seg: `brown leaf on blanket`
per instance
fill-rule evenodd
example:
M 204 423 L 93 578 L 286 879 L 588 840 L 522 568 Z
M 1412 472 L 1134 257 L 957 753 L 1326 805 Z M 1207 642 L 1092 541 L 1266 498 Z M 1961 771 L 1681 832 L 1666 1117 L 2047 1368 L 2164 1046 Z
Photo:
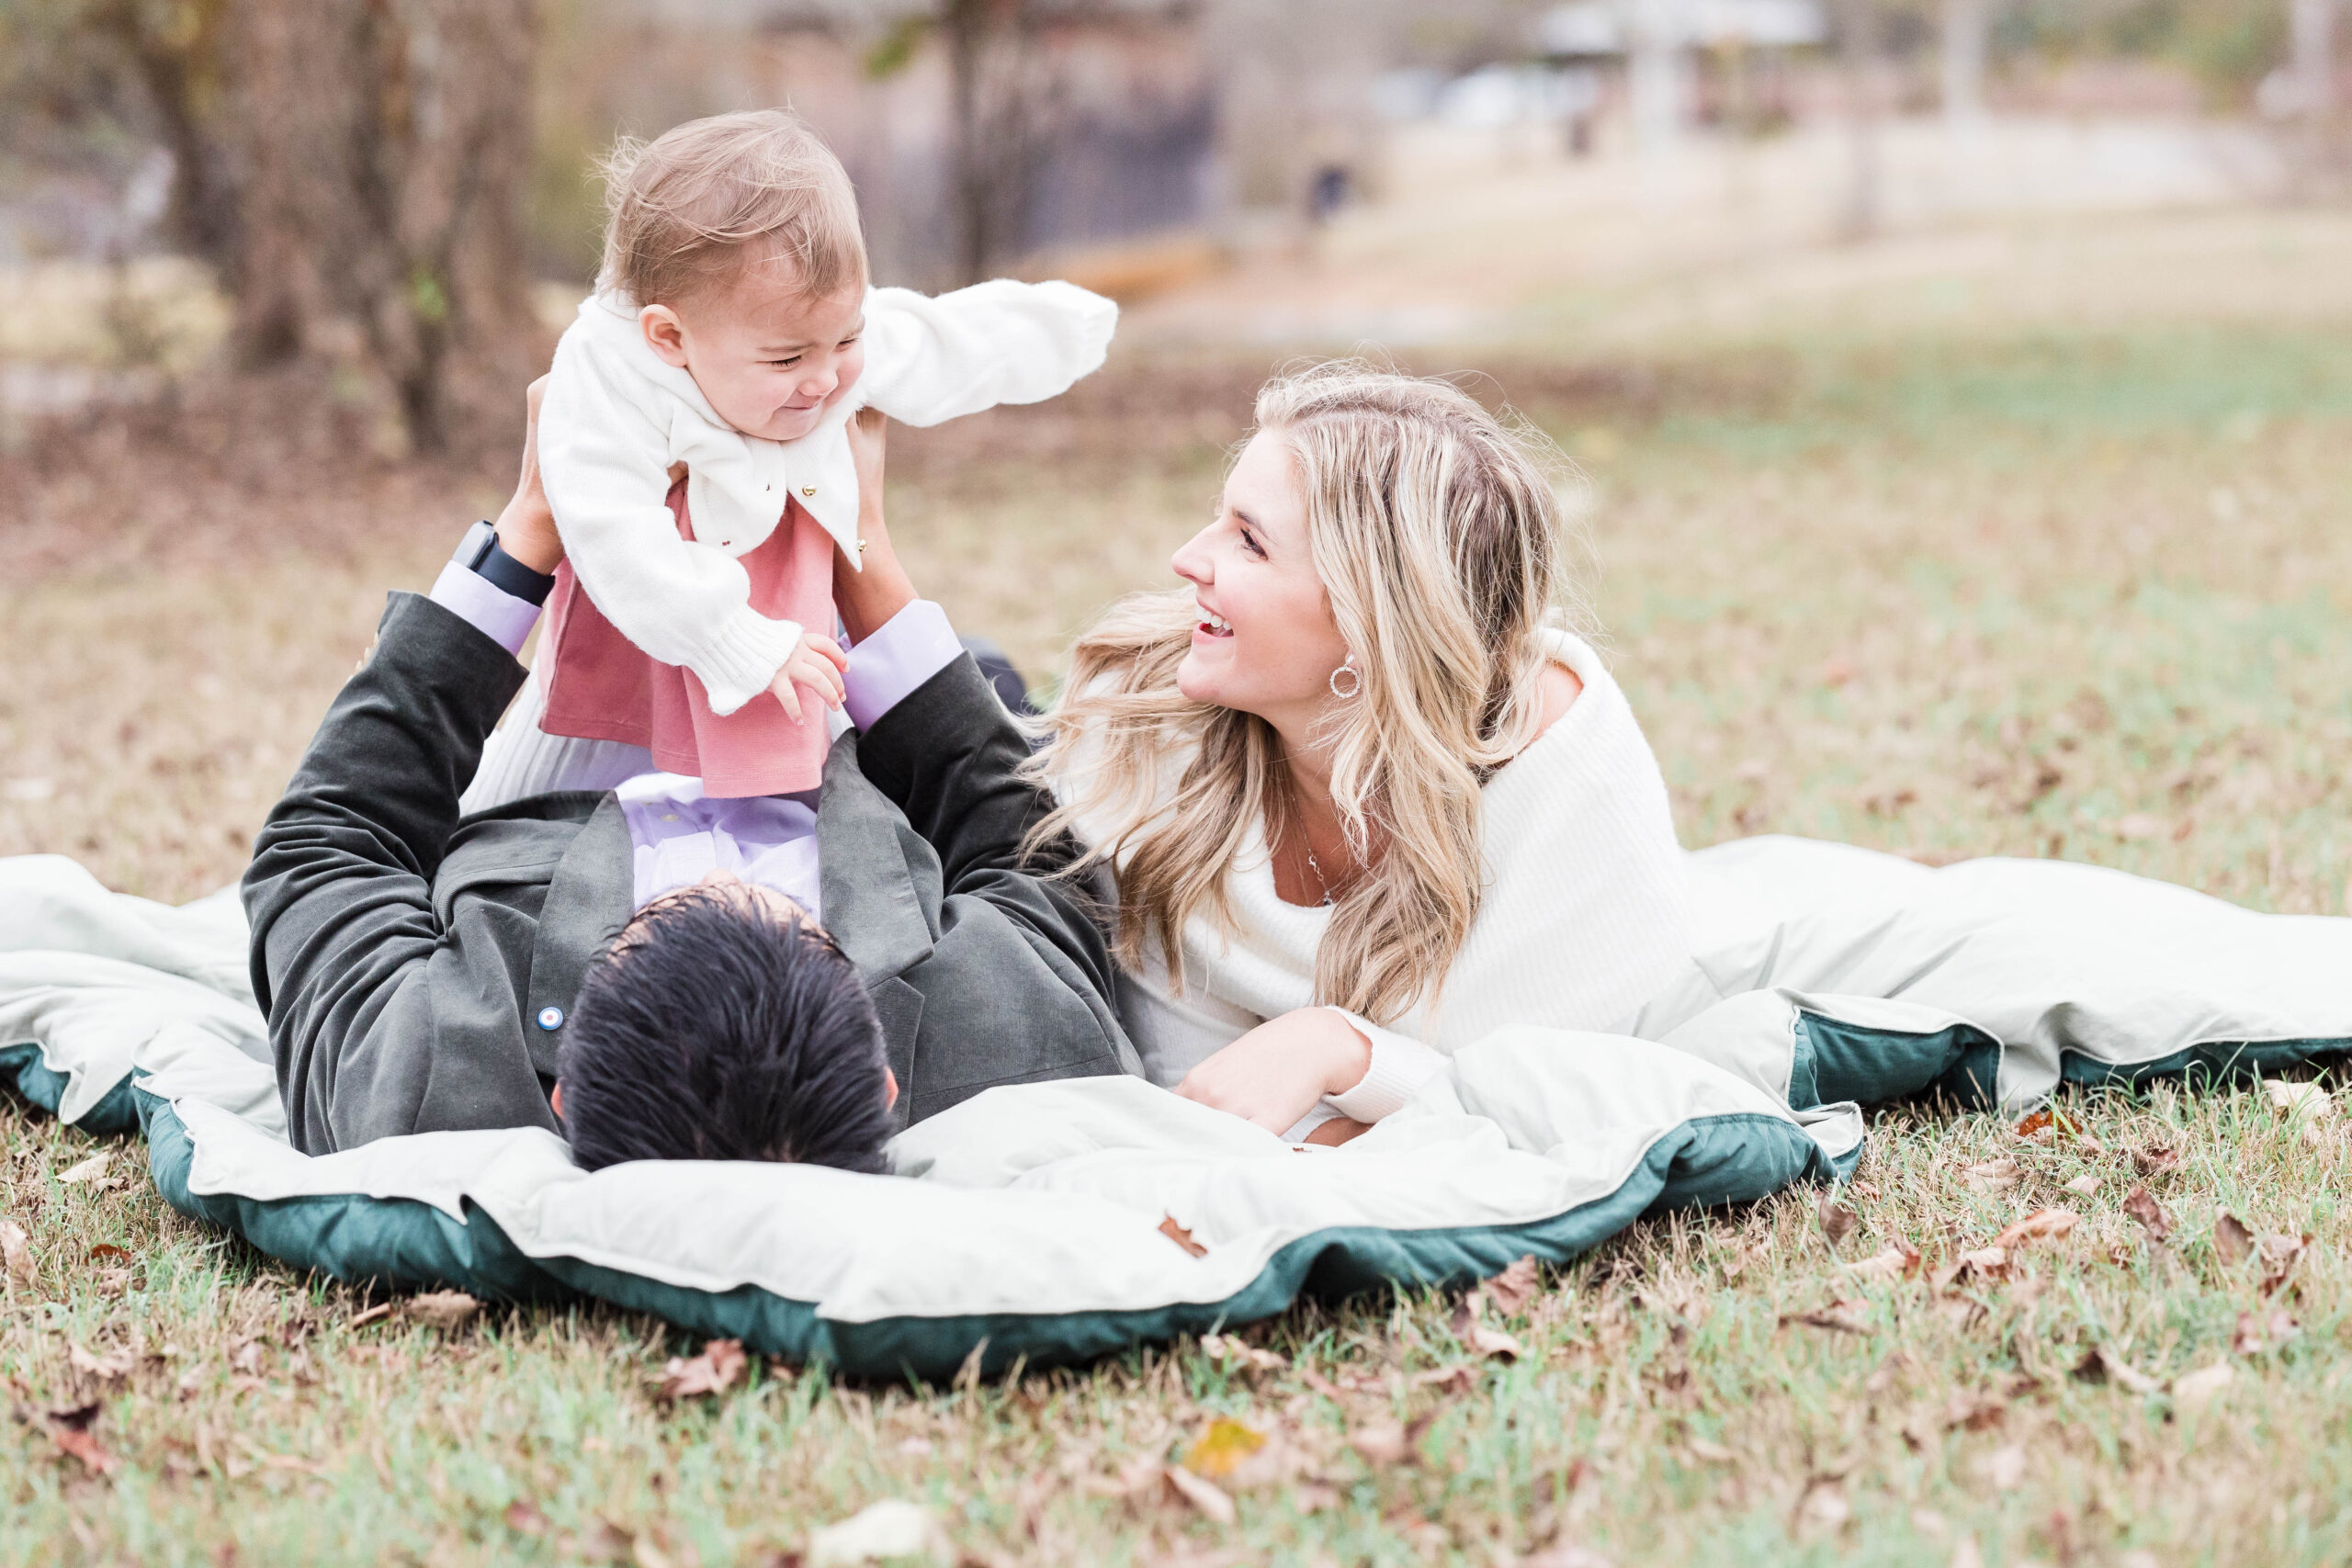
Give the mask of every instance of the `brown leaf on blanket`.
M 1922 1266 L 1921 1253 L 1905 1243 L 1895 1241 L 1877 1254 L 1849 1266 L 1849 1271 L 1856 1279 L 1874 1282 L 1891 1282 L 1917 1274 Z
M 749 1360 L 739 1339 L 714 1339 L 707 1342 L 700 1354 L 693 1358 L 673 1358 L 668 1360 L 656 1397 L 666 1404 L 687 1398 L 714 1396 L 725 1392 L 742 1377 Z
M 447 1332 L 461 1326 L 478 1314 L 481 1304 L 478 1299 L 464 1292 L 445 1291 L 421 1293 L 406 1299 L 402 1310 L 409 1320 Z
M 2145 1395 L 2160 1392 L 2163 1385 L 2156 1380 L 2139 1371 L 2115 1351 L 2104 1345 L 2094 1345 L 2075 1366 L 2073 1375 L 2078 1380 L 2096 1384 L 2111 1382 L 2135 1394 Z
M 1519 1315 L 1541 1292 L 1539 1267 L 1533 1255 L 1519 1258 L 1498 1274 L 1483 1281 L 1481 1288 L 1504 1317 Z
M 2135 1186 L 2122 1201 L 2123 1212 L 2141 1225 L 2152 1242 L 2161 1245 L 2167 1240 L 2173 1230 L 2171 1218 L 2159 1201 L 2143 1186 Z
M 36 1282 L 38 1267 L 30 1245 L 30 1238 L 23 1226 L 13 1220 L 0 1220 L 0 1266 L 4 1266 L 8 1278 L 19 1284 L 29 1286 Z
M 2253 1233 L 2233 1214 L 2223 1211 L 2216 1219 L 2212 1234 L 2212 1242 L 2216 1254 L 2224 1265 L 2233 1268 L 2243 1262 L 2256 1249 Z
M 2074 1212 L 2062 1208 L 2044 1208 L 2033 1212 L 2007 1227 L 1994 1238 L 1991 1246 L 2012 1251 L 2035 1242 L 2053 1240 L 2065 1235 L 2075 1228 L 2079 1218 Z
M 1859 1214 L 1851 1206 L 1843 1201 L 1837 1190 L 1833 1189 L 1824 1192 L 1817 1203 L 1817 1216 L 1823 1234 L 1833 1250 L 1850 1234 L 1859 1221 Z
M 1783 1324 L 1793 1322 L 1834 1332 L 1862 1336 L 1871 1335 L 1868 1303 L 1858 1299 L 1842 1299 L 1825 1307 L 1801 1314 L 1784 1314 L 1780 1321 Z
M 2276 1234 L 2263 1235 L 2258 1246 L 2264 1263 L 2264 1270 L 2258 1292 L 2266 1298 L 2274 1293 L 2287 1280 L 2312 1241 L 2312 1234 L 2306 1233 L 2298 1237 Z
M 2300 1325 L 2294 1317 L 2283 1311 L 2274 1311 L 2267 1314 L 2242 1311 L 2237 1316 L 2232 1348 L 2238 1355 L 2254 1356 L 2278 1349 L 2300 1334 Z
M 1178 1223 L 1172 1215 L 1165 1215 L 1157 1229 L 1191 1256 L 1196 1258 L 1205 1256 L 1207 1247 L 1194 1239 L 1191 1231 Z

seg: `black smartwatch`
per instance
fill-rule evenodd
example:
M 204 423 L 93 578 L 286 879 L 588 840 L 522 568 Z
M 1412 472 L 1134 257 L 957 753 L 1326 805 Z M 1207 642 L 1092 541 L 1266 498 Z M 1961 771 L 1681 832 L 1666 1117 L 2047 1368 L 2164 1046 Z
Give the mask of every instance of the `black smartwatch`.
M 485 520 L 477 524 L 456 558 L 499 590 L 537 606 L 544 604 L 555 582 L 554 575 L 535 571 L 503 550 L 493 525 Z

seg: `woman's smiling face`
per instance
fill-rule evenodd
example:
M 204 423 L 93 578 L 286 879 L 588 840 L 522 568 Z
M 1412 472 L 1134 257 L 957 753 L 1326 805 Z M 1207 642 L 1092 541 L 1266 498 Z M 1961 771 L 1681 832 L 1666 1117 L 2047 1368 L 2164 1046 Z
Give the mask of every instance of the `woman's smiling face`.
M 1186 699 L 1255 714 L 1288 732 L 1311 721 L 1331 699 L 1329 678 L 1349 654 L 1332 617 L 1328 595 L 1313 564 L 1305 496 L 1291 449 L 1277 433 L 1261 430 L 1250 441 L 1227 479 L 1216 520 L 1175 553 L 1172 569 L 1194 588 L 1199 611 L 1190 651 L 1177 671 L 1177 683 Z

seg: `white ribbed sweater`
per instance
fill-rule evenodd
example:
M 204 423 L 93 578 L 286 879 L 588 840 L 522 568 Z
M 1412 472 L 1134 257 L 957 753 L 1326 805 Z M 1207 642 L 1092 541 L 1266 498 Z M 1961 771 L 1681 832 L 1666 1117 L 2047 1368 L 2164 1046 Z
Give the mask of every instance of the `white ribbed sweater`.
M 1338 1110 L 1368 1121 L 1403 1102 L 1446 1056 L 1501 1028 L 1519 1024 L 1600 1031 L 1625 1022 L 1690 956 L 1685 867 L 1659 767 L 1623 693 L 1593 649 L 1570 633 L 1553 631 L 1551 655 L 1579 676 L 1584 691 L 1564 716 L 1489 782 L 1483 792 L 1481 829 L 1487 880 L 1482 905 L 1434 1009 L 1422 1004 L 1371 1033 L 1374 1064 L 1363 1085 L 1333 1101 Z M 1199 915 L 1184 930 L 1187 984 L 1182 998 L 1171 993 L 1164 963 L 1122 977 L 1121 1012 L 1154 1080 L 1171 1087 L 1202 1059 L 1269 1018 L 1314 1004 L 1315 959 L 1331 912 L 1280 900 L 1261 826 L 1226 877 L 1236 929 L 1227 933 Z

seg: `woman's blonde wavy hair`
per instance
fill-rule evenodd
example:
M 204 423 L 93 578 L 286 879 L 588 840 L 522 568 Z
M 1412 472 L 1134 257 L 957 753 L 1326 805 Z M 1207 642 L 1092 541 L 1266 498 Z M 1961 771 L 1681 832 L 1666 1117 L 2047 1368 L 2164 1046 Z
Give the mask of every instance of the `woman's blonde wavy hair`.
M 1385 1022 L 1437 993 L 1476 915 L 1483 892 L 1480 789 L 1488 777 L 1532 741 L 1540 723 L 1544 626 L 1557 618 L 1566 583 L 1555 449 L 1526 427 L 1501 423 L 1458 387 L 1345 360 L 1275 379 L 1257 398 L 1256 426 L 1288 445 L 1303 488 L 1314 565 L 1363 680 L 1357 698 L 1332 705 L 1332 795 L 1355 858 L 1368 868 L 1339 899 L 1317 961 L 1316 998 Z M 1048 743 L 1029 764 L 1033 778 L 1072 785 L 1036 838 L 1083 825 L 1091 837 L 1087 866 L 1109 862 L 1118 872 L 1118 958 L 1135 971 L 1156 942 L 1180 991 L 1183 984 L 1182 928 L 1196 911 L 1230 927 L 1224 879 L 1256 821 L 1279 843 L 1293 810 L 1278 734 L 1260 716 L 1184 698 L 1175 682 L 1198 615 L 1191 590 L 1130 595 L 1078 640 Z

